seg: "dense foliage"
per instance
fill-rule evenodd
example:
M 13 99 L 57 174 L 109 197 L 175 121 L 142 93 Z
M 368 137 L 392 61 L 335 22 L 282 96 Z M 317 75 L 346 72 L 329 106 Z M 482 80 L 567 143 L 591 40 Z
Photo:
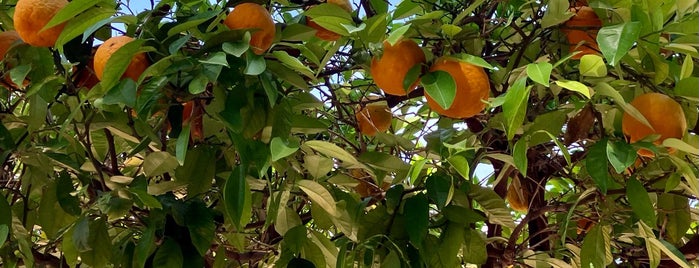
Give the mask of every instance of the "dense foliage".
M 48 24 L 66 23 L 53 47 L 37 47 L 15 41 L 2 61 L 0 91 L 0 267 L 79 267 L 453 267 L 479 265 L 487 267 L 696 266 L 699 249 L 698 202 L 699 5 L 696 0 L 497 1 L 493 0 L 354 0 L 350 8 L 338 2 L 283 0 L 262 3 L 277 24 L 271 48 L 249 47 L 257 32 L 226 27 L 223 22 L 237 1 L 175 0 L 154 1 L 71 0 Z M 428 92 L 442 108 L 455 102 L 455 78 L 445 71 L 429 72 L 431 64 L 445 56 L 485 68 L 491 86 L 485 109 L 473 117 L 459 119 L 438 115 L 425 103 Z M 643 122 L 645 117 L 629 102 L 648 91 L 665 94 L 681 105 L 683 111 L 661 115 L 688 124 L 681 137 L 658 140 L 655 134 L 630 144 L 621 127 L 624 113 Z M 370 71 L 372 57 L 380 57 L 385 46 L 407 39 L 415 41 L 425 54 L 426 64 L 411 66 L 401 84 L 418 86 L 406 96 L 386 95 L 375 84 Z M 387 130 L 361 134 L 356 113 L 361 107 L 386 104 L 394 115 Z M 99 44 L 117 34 L 135 37 L 108 58 L 99 83 L 92 76 L 92 55 Z M 121 76 L 136 53 L 146 53 L 149 66 L 137 81 Z M 592 8 L 602 25 L 574 25 L 566 22 L 584 5 Z M 0 0 L 0 25 L 3 31 L 13 30 L 14 0 Z M 593 36 L 572 45 L 568 37 L 576 31 Z M 327 41 L 319 38 L 308 19 L 324 28 Z M 648 149 L 652 157 L 639 157 L 637 150 Z

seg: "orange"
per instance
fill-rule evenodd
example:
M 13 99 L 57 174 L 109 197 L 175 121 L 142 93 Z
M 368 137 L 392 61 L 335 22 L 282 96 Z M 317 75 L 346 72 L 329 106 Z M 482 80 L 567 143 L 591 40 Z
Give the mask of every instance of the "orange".
M 377 86 L 383 90 L 387 94 L 399 96 L 405 96 L 417 86 L 419 79 L 414 82 L 408 89 L 404 87 L 403 82 L 407 74 L 414 65 L 426 63 L 426 59 L 424 53 L 421 49 L 414 41 L 408 39 L 404 39 L 399 41 L 393 46 L 386 42 L 383 43 L 384 48 L 383 53 L 380 58 L 375 56 L 372 60 L 370 72 Z
M 661 144 L 666 138 L 674 138 L 681 139 L 684 135 L 687 129 L 687 124 L 685 115 L 680 104 L 668 96 L 660 93 L 645 93 L 635 98 L 630 104 L 638 110 L 646 119 L 650 124 L 651 128 L 645 125 L 630 115 L 625 112 L 622 118 L 622 132 L 629 137 L 629 142 L 634 143 L 652 134 L 659 134 L 660 138 L 653 142 L 657 145 Z M 639 149 L 638 154 L 642 156 L 651 157 L 655 156 L 652 152 L 646 149 Z M 671 147 L 670 152 L 674 151 Z
M 582 56 L 590 54 L 599 54 L 599 47 L 596 41 L 597 34 L 602 25 L 601 21 L 596 14 L 593 9 L 588 6 L 578 6 L 569 8 L 569 11 L 576 14 L 566 22 L 563 31 L 567 38 L 570 48 L 570 52 L 581 51 L 572 57 L 572 59 L 580 59 Z M 578 47 L 578 43 L 585 42 Z
M 20 0 L 16 3 L 13 20 L 15 29 L 24 41 L 32 46 L 43 47 L 50 47 L 54 45 L 58 37 L 61 33 L 66 23 L 65 22 L 45 30 L 41 31 L 47 24 L 68 2 L 65 0 Z
M 522 186 L 520 181 L 518 177 L 514 177 L 512 181 L 508 188 L 506 198 L 510 205 L 511 209 L 521 212 L 527 212 L 529 205 L 529 195 Z
M 360 132 L 368 136 L 373 136 L 380 132 L 385 132 L 390 127 L 392 118 L 392 114 L 389 109 L 385 102 L 378 102 L 376 103 L 372 103 L 359 110 L 355 115 L 358 125 Z
M 265 8 L 258 4 L 252 3 L 243 3 L 236 6 L 233 10 L 227 17 L 224 22 L 227 27 L 234 30 L 251 29 L 255 30 L 251 36 L 250 44 L 255 54 L 262 55 L 270 48 L 276 33 L 276 27 L 269 12 Z
M 456 92 L 454 100 L 449 109 L 443 109 L 426 91 L 425 94 L 429 107 L 439 114 L 445 116 L 456 118 L 466 118 L 471 117 L 479 113 L 484 109 L 486 104 L 482 101 L 488 98 L 490 90 L 489 78 L 483 68 L 469 63 L 459 61 L 455 59 L 448 58 L 444 58 L 437 59 L 430 69 L 431 72 L 438 71 L 444 71 L 450 74 L 454 80 L 456 85 Z
M 339 39 L 341 35 L 329 30 L 324 28 L 316 23 L 310 18 L 307 17 L 306 24 L 307 22 L 307 26 L 314 28 L 316 32 L 315 36 L 322 40 L 331 41 L 335 41 Z M 329 0 L 328 3 L 337 5 L 341 7 L 349 12 L 352 12 L 352 7 L 349 1 L 337 0 Z
M 116 52 L 120 48 L 135 39 L 131 37 L 125 36 L 118 36 L 107 39 L 102 45 L 100 45 L 97 49 L 94 56 L 94 70 L 97 77 L 101 80 L 108 61 L 112 54 Z M 146 53 L 139 53 L 134 55 L 126 70 L 122 76 L 122 78 L 127 77 L 137 82 L 142 73 L 146 70 L 149 65 Z

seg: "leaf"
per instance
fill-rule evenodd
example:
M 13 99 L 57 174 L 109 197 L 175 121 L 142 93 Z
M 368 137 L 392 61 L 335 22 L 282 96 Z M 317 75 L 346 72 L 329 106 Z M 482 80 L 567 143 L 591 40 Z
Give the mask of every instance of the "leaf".
M 643 223 L 643 221 L 639 221 L 638 224 L 639 225 L 638 234 L 639 236 L 644 238 L 650 264 L 650 267 L 654 268 L 658 266 L 660 262 L 661 258 L 661 250 L 651 242 L 649 238 L 655 238 L 653 231 L 649 226 Z
M 587 138 L 589 134 L 590 130 L 593 126 L 595 121 L 595 116 L 594 109 L 592 104 L 588 104 L 574 116 L 569 120 L 564 135 L 564 144 L 569 145 L 580 140 Z
M 295 183 L 311 200 L 315 204 L 319 206 L 328 214 L 333 217 L 337 217 L 340 215 L 337 210 L 335 205 L 335 201 L 333 197 L 328 190 L 318 183 L 314 181 L 310 180 L 300 180 Z
M 289 55 L 287 52 L 278 50 L 271 52 L 278 60 L 291 69 L 312 79 L 315 79 L 315 76 L 312 70 L 298 59 Z
M 528 162 L 528 158 L 527 153 L 529 146 L 528 141 L 524 138 L 520 138 L 515 144 L 513 150 L 513 159 L 515 166 L 520 172 L 524 176 L 522 177 L 527 177 Z
M 480 265 L 485 264 L 487 260 L 486 242 L 483 238 L 481 232 L 473 229 L 467 229 L 464 234 L 464 238 L 462 250 L 462 255 L 465 262 Z
M 81 35 L 86 35 L 88 36 L 92 33 L 90 29 L 106 20 L 111 20 L 115 13 L 114 5 L 105 1 L 101 1 L 102 4 L 107 3 L 107 5 L 102 5 L 99 7 L 88 9 L 76 16 L 71 16 L 70 19 L 56 41 L 54 47 L 61 49 L 63 52 L 66 48 L 63 46 L 73 39 Z M 89 2 L 90 4 L 78 8 L 88 8 L 97 3 L 100 3 L 97 1 L 82 1 L 70 1 L 69 6 L 76 3 L 80 3 Z M 59 11 L 59 13 L 65 11 L 68 5 Z M 59 14 L 58 14 L 52 18 L 52 20 L 57 18 Z
M 190 149 L 184 162 L 184 165 L 178 166 L 175 170 L 175 176 L 178 181 L 186 183 L 187 185 L 188 196 L 195 196 L 210 191 L 216 172 L 216 152 L 215 148 L 208 146 L 200 146 Z
M 637 21 L 630 21 L 619 24 L 602 27 L 599 31 L 597 37 L 597 42 L 605 58 L 607 59 L 611 66 L 616 66 L 623 56 L 625 56 L 637 41 L 641 31 L 641 23 Z
M 450 24 L 444 24 L 440 26 L 442 33 L 443 33 L 450 38 L 454 38 L 456 35 L 462 31 L 462 28 L 456 25 Z
M 465 152 L 460 152 L 449 157 L 447 160 L 451 165 L 462 177 L 466 179 L 470 179 L 470 169 L 468 160 Z M 417 164 L 420 163 L 420 166 L 412 166 L 411 169 L 413 172 L 417 172 L 419 173 L 426 160 L 421 160 L 422 162 L 415 163 Z M 413 169 L 413 167 L 417 167 L 420 169 Z M 414 175 L 417 177 L 417 174 Z M 413 177 L 411 174 L 411 178 Z
M 608 165 L 606 149 L 607 145 L 607 139 L 602 139 L 596 143 L 591 146 L 588 151 L 585 161 L 585 166 L 587 171 L 599 189 L 602 194 L 606 194 L 609 184 L 611 179 L 608 170 Z
M 672 194 L 661 194 L 658 198 L 658 225 L 662 225 L 665 226 L 665 238 L 670 242 L 674 244 L 679 244 L 689 228 L 691 224 L 691 214 L 688 197 Z
M 673 138 L 668 138 L 664 140 L 663 139 L 662 145 L 666 147 L 670 147 L 678 149 L 678 150 L 686 152 L 690 154 L 699 155 L 699 147 L 696 147 L 689 144 L 679 139 Z
M 224 193 L 223 197 L 226 211 L 226 213 L 236 227 L 237 230 L 243 230 L 244 225 L 249 221 L 252 214 L 252 199 L 249 186 L 246 180 L 246 168 L 238 164 L 228 178 L 224 187 Z
M 40 31 L 46 30 L 78 16 L 82 12 L 89 9 L 94 6 L 98 4 L 104 4 L 109 2 L 104 1 L 84 0 L 75 0 L 70 2 L 58 11 L 46 24 Z
M 468 194 L 468 196 L 472 198 L 481 205 L 482 208 L 487 217 L 489 222 L 511 228 L 515 228 L 515 224 L 510 214 L 510 210 L 506 206 L 505 202 L 496 192 L 491 189 L 478 186 L 472 186 Z
M 0 228 L 6 228 L 6 230 L 9 234 L 10 229 L 12 225 L 12 212 L 11 208 L 4 195 L 0 195 Z M 3 235 L 3 232 L 0 231 L 0 241 L 3 241 L 3 243 L 0 243 L 0 246 L 4 245 L 4 242 L 8 237 L 7 233 Z
M 227 42 L 222 44 L 222 50 L 226 53 L 237 57 L 241 57 L 249 48 L 250 44 L 251 35 L 249 31 L 246 31 L 243 36 L 242 40 L 233 42 Z
M 549 1 L 543 17 L 541 21 L 541 26 L 544 28 L 548 28 L 562 23 L 570 19 L 574 14 L 568 11 L 569 7 L 569 2 L 565 0 L 552 0 Z
M 201 201 L 195 201 L 190 203 L 184 216 L 184 221 L 186 226 L 189 231 L 189 236 L 191 237 L 191 241 L 200 256 L 204 256 L 210 248 L 216 234 L 216 225 L 214 222 L 214 216 L 213 211 L 209 208 Z M 250 217 L 248 212 L 247 220 L 243 219 L 241 222 L 242 227 L 248 222 Z M 249 196 L 249 189 L 246 189 L 248 194 Z
M 594 54 L 589 54 L 581 57 L 580 62 L 579 71 L 582 76 L 597 77 L 605 77 L 607 74 L 607 70 L 606 65 L 602 57 Z
M 532 63 L 528 64 L 526 70 L 528 77 L 534 81 L 547 87 L 549 86 L 549 81 L 551 73 L 553 67 L 550 63 L 546 62 L 539 62 L 537 63 Z
M 402 39 L 404 34 L 409 30 L 411 25 L 409 23 L 398 28 L 393 30 L 386 39 L 387 42 L 392 46 L 394 46 L 398 41 Z
M 621 107 L 624 112 L 630 115 L 640 122 L 652 129 L 653 128 L 644 116 L 634 107 L 626 102 L 618 91 L 605 82 L 601 82 L 595 87 L 595 91 L 601 95 L 608 96 L 612 98 L 617 105 Z
M 186 155 L 188 148 L 190 137 L 191 124 L 185 124 L 182 129 L 178 137 L 176 142 L 176 146 L 175 150 L 177 162 L 181 165 L 185 164 Z
M 661 251 L 681 267 L 686 268 L 690 268 L 690 267 L 686 259 L 685 255 L 680 252 L 676 247 L 666 241 L 655 238 L 648 238 L 652 244 L 660 248 Z
M 505 96 L 505 100 L 502 106 L 503 110 L 503 116 L 505 116 L 507 137 L 511 141 L 516 132 L 524 121 L 529 97 L 529 92 L 530 88 L 526 86 L 526 78 L 520 78 L 511 85 Z
M 602 227 L 599 223 L 598 225 L 596 225 L 588 232 L 583 240 L 581 249 L 580 254 L 580 258 L 582 262 L 582 267 L 606 267 L 606 253 L 608 249 L 605 245 L 605 241 Z
M 183 267 L 183 256 L 182 251 L 178 243 L 174 240 L 172 238 L 166 237 L 163 243 L 159 247 L 154 256 L 152 266 L 153 264 L 153 268 L 164 268 L 179 267 Z
M 287 142 L 283 141 L 280 137 L 274 137 L 271 141 L 270 146 L 272 161 L 275 162 L 288 156 L 292 154 L 297 151 L 299 147 L 298 143 L 291 142 L 287 141 Z
M 199 13 L 195 13 L 196 15 L 190 17 L 185 19 L 178 19 L 178 24 L 168 30 L 167 35 L 169 37 L 171 37 L 196 27 L 204 23 L 219 14 L 220 12 L 216 10 L 211 10 L 205 11 Z
M 413 246 L 418 249 L 422 247 L 422 241 L 427 234 L 429 221 L 429 207 L 428 200 L 425 194 L 419 194 L 406 199 L 403 213 L 405 217 L 406 226 L 405 227 L 410 241 Z
M 652 202 L 646 190 L 641 182 L 634 178 L 630 178 L 627 183 L 626 190 L 627 198 L 634 214 L 644 221 L 644 223 L 650 226 L 654 226 L 656 219 L 655 210 Z
M 607 154 L 607 158 L 616 171 L 618 173 L 622 173 L 635 162 L 637 155 L 636 151 L 631 145 L 624 141 L 608 141 L 606 150 Z
M 428 177 L 425 183 L 425 187 L 427 191 L 427 195 L 431 198 L 441 211 L 451 200 L 454 193 L 454 188 L 452 182 L 452 178 L 446 174 L 442 173 L 436 173 Z
M 146 262 L 148 258 L 153 252 L 155 249 L 155 226 L 149 225 L 141 234 L 139 239 L 135 246 L 133 263 L 135 267 L 145 267 Z
M 110 67 L 105 69 L 101 81 L 102 88 L 109 89 L 116 85 L 126 70 L 132 59 L 136 54 L 147 50 L 148 49 L 142 48 L 145 41 L 140 39 L 135 39 L 121 46 L 116 52 L 114 52 L 105 65 Z
M 246 54 L 246 67 L 244 71 L 245 74 L 248 75 L 255 76 L 260 74 L 264 72 L 266 68 L 266 64 L 265 60 L 263 56 L 254 54 L 254 53 L 249 50 Z
M 176 158 L 167 152 L 161 152 L 154 152 L 147 155 L 143 162 L 143 170 L 146 175 L 150 177 L 155 176 L 161 175 L 168 172 L 174 171 L 179 165 L 179 164 Z
M 554 82 L 557 84 L 557 85 L 567 89 L 573 91 L 580 93 L 589 99 L 591 96 L 590 89 L 585 85 L 581 83 L 576 81 L 559 80 Z
M 429 95 L 433 99 L 444 109 L 449 109 L 453 103 L 456 93 L 456 84 L 454 80 L 450 74 L 444 71 L 435 71 L 427 73 L 423 76 L 420 81 L 425 89 L 425 94 Z
M 78 197 L 70 194 L 76 189 L 73 186 L 73 182 L 70 176 L 67 171 L 60 172 L 56 181 L 56 194 L 57 200 L 63 210 L 68 213 L 74 216 L 79 216 L 82 211 L 80 207 L 80 203 Z
M 350 154 L 346 151 L 338 146 L 332 143 L 324 141 L 316 140 L 306 141 L 302 146 L 308 147 L 329 157 L 335 158 L 350 166 L 355 167 L 353 166 L 361 167 L 361 165 L 354 156 Z
M 683 80 L 682 79 L 691 77 L 692 73 L 693 73 L 694 65 L 692 58 L 690 55 L 686 55 L 684 60 L 680 71 L 679 80 Z
M 90 249 L 86 251 L 81 252 L 80 256 L 84 264 L 94 267 L 106 267 L 112 255 L 112 250 L 111 239 L 108 232 L 105 217 L 101 217 L 90 221 L 89 226 L 89 234 L 87 239 L 87 243 Z M 77 229 L 73 231 L 77 233 Z
M 338 5 L 332 4 L 321 4 L 312 7 L 304 12 L 305 16 L 312 18 L 315 23 L 328 30 L 346 37 L 349 33 L 343 25 L 347 25 L 354 26 L 354 23 L 349 12 Z
M 315 178 L 320 178 L 325 176 L 331 171 L 333 167 L 333 163 L 332 159 L 323 156 L 317 155 L 308 155 L 304 157 L 304 166 L 309 173 Z

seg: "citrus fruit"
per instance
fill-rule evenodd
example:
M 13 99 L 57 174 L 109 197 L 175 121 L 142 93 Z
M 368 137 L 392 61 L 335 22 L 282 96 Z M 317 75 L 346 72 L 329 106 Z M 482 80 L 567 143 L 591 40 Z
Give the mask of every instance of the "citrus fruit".
M 387 106 L 386 102 L 375 102 L 367 105 L 363 108 L 358 111 L 355 115 L 358 125 L 360 132 L 368 136 L 373 136 L 380 132 L 385 132 L 390 127 L 392 118 L 392 114 Z
M 687 129 L 687 124 L 685 115 L 680 104 L 668 96 L 660 93 L 646 93 L 636 97 L 630 104 L 638 110 L 647 120 L 652 128 L 645 125 L 629 114 L 625 112 L 622 118 L 622 132 L 628 137 L 630 142 L 634 143 L 652 134 L 657 134 L 661 137 L 653 142 L 657 145 L 661 144 L 666 138 L 674 138 L 681 139 L 684 135 Z M 650 150 L 644 149 L 639 149 L 638 154 L 642 156 L 653 157 L 654 155 Z M 673 153 L 673 147 L 669 150 Z
M 489 78 L 483 68 L 472 64 L 449 58 L 441 58 L 436 60 L 430 69 L 431 72 L 438 71 L 445 71 L 451 75 L 456 85 L 456 92 L 452 105 L 447 109 L 443 109 L 426 91 L 425 96 L 429 107 L 439 114 L 445 116 L 456 118 L 466 118 L 471 117 L 479 113 L 484 109 L 486 104 L 482 101 L 488 98 L 490 90 Z
M 383 43 L 384 48 L 383 53 L 380 58 L 375 56 L 372 60 L 370 72 L 377 86 L 383 90 L 387 94 L 399 96 L 404 96 L 415 88 L 419 81 L 417 80 L 406 89 L 403 84 L 405 78 L 410 69 L 417 64 L 422 64 L 426 62 L 425 54 L 421 49 L 414 41 L 408 39 L 404 39 L 399 41 L 393 46 L 387 41 Z
M 66 23 L 65 22 L 42 31 L 42 30 L 53 17 L 57 13 L 68 3 L 66 0 L 20 0 L 16 3 L 13 19 L 15 29 L 23 41 L 33 46 L 44 47 L 49 47 L 53 46 L 61 33 Z
M 528 194 L 524 189 L 521 184 L 518 177 L 514 177 L 512 181 L 508 188 L 506 198 L 509 203 L 511 208 L 514 210 L 522 212 L 527 212 L 529 205 L 529 198 Z
M 324 28 L 316 23 L 310 18 L 307 17 L 306 24 L 310 27 L 314 28 L 316 31 L 315 36 L 322 40 L 331 41 L 335 41 L 339 39 L 341 35 L 329 30 Z M 346 0 L 329 0 L 328 3 L 337 5 L 349 12 L 352 12 L 352 8 L 350 3 Z
M 227 27 L 234 30 L 251 29 L 255 30 L 251 34 L 250 46 L 255 54 L 260 55 L 269 49 L 275 36 L 276 30 L 274 22 L 270 14 L 265 8 L 258 4 L 252 3 L 243 3 L 236 6 L 233 10 L 227 17 L 224 22 Z
M 109 58 L 120 48 L 135 39 L 131 37 L 125 36 L 116 36 L 108 39 L 101 45 L 97 49 L 94 56 L 94 70 L 97 77 L 101 80 Z M 147 56 L 144 52 L 134 55 L 126 70 L 122 76 L 122 78 L 127 77 L 137 82 L 142 73 L 146 70 L 149 65 Z
M 580 59 L 582 56 L 590 54 L 599 54 L 599 47 L 596 41 L 597 34 L 602 25 L 601 21 L 596 14 L 593 9 L 588 6 L 577 6 L 569 8 L 569 11 L 575 14 L 575 15 L 565 22 L 565 27 L 563 28 L 563 32 L 566 36 L 570 47 L 570 52 L 581 51 L 572 57 L 572 59 Z M 584 41 L 584 43 L 579 46 L 577 45 Z

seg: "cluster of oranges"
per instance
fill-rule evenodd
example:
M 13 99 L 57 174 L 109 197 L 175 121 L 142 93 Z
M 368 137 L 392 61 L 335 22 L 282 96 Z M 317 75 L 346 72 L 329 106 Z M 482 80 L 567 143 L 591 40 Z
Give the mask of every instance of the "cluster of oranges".
M 488 98 L 490 91 L 489 77 L 483 68 L 460 60 L 448 57 L 442 57 L 435 60 L 429 69 L 430 72 L 443 71 L 449 74 L 455 82 L 455 96 L 451 105 L 446 109 L 440 106 L 436 100 L 426 91 L 424 95 L 430 108 L 440 115 L 455 118 L 468 118 L 478 114 L 485 108 L 486 104 L 484 100 Z M 420 80 L 419 78 L 408 86 L 403 83 L 412 69 L 426 64 L 426 58 L 422 50 L 417 43 L 409 39 L 402 39 L 392 45 L 388 42 L 384 42 L 384 48 L 381 56 L 376 56 L 372 59 L 370 72 L 377 86 L 387 94 L 399 96 L 405 96 L 416 88 Z M 361 125 L 364 118 L 358 115 L 357 119 Z M 380 125 L 384 122 L 374 120 L 373 125 Z

